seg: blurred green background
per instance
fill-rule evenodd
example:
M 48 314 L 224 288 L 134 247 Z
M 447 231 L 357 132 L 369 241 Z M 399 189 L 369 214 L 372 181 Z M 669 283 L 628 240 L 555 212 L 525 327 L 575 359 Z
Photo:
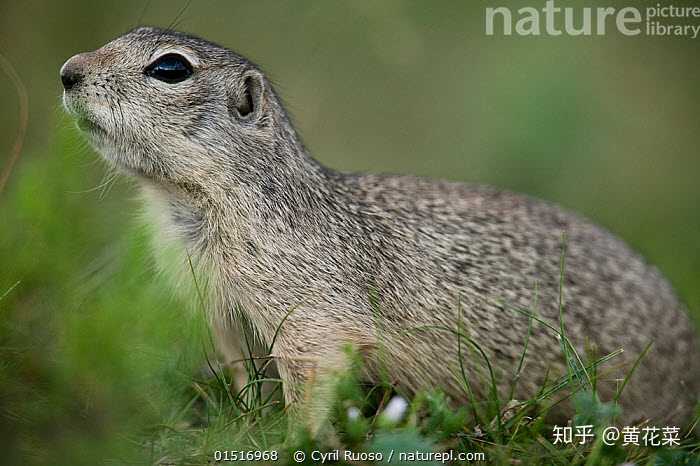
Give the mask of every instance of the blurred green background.
M 626 37 L 612 32 L 603 37 L 487 37 L 484 33 L 484 6 L 499 6 L 493 2 L 357 1 L 351 2 L 193 1 L 177 21 L 177 27 L 226 45 L 258 62 L 274 81 L 313 156 L 336 169 L 406 173 L 492 184 L 544 198 L 581 212 L 622 237 L 666 273 L 698 321 L 700 314 L 700 155 L 698 147 L 700 131 L 700 39 Z M 147 459 L 147 433 L 173 422 L 187 398 L 185 391 L 206 350 L 203 317 L 179 304 L 162 285 L 147 251 L 147 234 L 136 217 L 140 206 L 130 183 L 120 179 L 105 186 L 105 168 L 61 111 L 58 69 L 73 53 L 94 49 L 139 23 L 169 26 L 186 2 L 4 0 L 0 5 L 0 52 L 13 63 L 29 94 L 29 126 L 20 159 L 0 199 L 0 297 L 0 334 L 0 464 L 95 464 L 95 457 L 119 464 Z M 7 162 L 18 125 L 18 100 L 13 84 L 5 73 L 0 75 L 0 167 Z M 513 8 L 542 2 L 510 2 Z

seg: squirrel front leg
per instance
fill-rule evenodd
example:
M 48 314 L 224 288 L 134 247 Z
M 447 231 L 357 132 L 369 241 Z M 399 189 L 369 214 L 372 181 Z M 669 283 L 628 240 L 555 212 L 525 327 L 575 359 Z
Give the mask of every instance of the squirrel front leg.
M 339 346 L 330 350 L 327 348 L 322 351 L 300 354 L 287 353 L 276 357 L 278 371 L 283 382 L 283 391 L 286 405 L 294 425 L 303 425 L 313 437 L 317 434 L 322 426 L 329 418 L 332 408 L 336 402 L 337 390 L 337 384 L 342 376 L 351 368 L 351 364 L 348 353 Z

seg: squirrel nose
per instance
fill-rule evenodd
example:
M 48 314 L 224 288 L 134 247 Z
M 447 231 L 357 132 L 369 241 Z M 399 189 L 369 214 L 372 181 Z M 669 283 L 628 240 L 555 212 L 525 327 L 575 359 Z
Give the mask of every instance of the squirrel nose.
M 80 54 L 71 57 L 68 61 L 67 60 L 61 68 L 60 73 L 61 81 L 65 90 L 69 90 L 82 81 L 84 77 L 83 66 L 82 65 L 83 60 Z

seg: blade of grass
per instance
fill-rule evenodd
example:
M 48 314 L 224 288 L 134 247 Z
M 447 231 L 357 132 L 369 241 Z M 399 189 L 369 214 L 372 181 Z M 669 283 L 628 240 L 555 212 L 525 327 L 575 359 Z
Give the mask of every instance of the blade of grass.
M 533 321 L 532 317 L 528 315 L 528 327 L 525 339 L 524 344 L 523 350 L 515 373 L 513 379 L 511 386 L 510 399 L 514 398 L 515 387 L 520 376 L 524 363 L 532 331 Z M 535 292 L 532 306 L 534 311 L 538 310 L 539 298 L 538 287 L 538 283 L 535 281 Z
M 566 360 L 567 368 L 572 368 L 568 375 L 580 374 L 580 371 L 574 369 L 579 369 L 584 368 L 583 373 L 585 378 L 579 378 L 579 383 L 585 384 L 589 387 L 593 386 L 590 376 L 585 369 L 582 361 L 575 348 L 567 337 L 566 340 L 560 339 L 562 347 Z M 560 336 L 563 338 L 566 334 L 564 319 L 564 281 L 566 265 L 567 239 L 566 233 L 562 232 L 562 249 L 560 259 L 560 271 L 558 295 Z
M 630 379 L 634 372 L 635 372 L 641 361 L 646 355 L 650 349 L 654 341 L 650 341 L 636 359 L 633 365 L 626 375 L 621 386 L 617 391 L 614 397 L 613 401 L 617 404 L 618 401 L 623 391 Z
M 462 342 L 461 338 L 457 337 L 458 351 L 458 357 L 460 372 L 466 391 L 470 401 L 470 406 L 475 420 L 478 424 L 485 425 L 484 420 L 480 416 L 477 407 L 477 402 L 469 381 L 467 377 L 462 354 Z M 462 333 L 462 323 L 461 300 L 460 298 L 458 301 L 458 332 Z

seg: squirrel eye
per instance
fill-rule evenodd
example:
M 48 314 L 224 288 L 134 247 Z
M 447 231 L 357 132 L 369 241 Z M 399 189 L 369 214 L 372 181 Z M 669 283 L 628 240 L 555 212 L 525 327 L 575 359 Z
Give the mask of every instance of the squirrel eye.
M 182 56 L 174 53 L 170 53 L 160 57 L 145 68 L 144 73 L 148 76 L 170 84 L 180 82 L 186 80 L 192 75 L 193 71 L 192 65 Z

